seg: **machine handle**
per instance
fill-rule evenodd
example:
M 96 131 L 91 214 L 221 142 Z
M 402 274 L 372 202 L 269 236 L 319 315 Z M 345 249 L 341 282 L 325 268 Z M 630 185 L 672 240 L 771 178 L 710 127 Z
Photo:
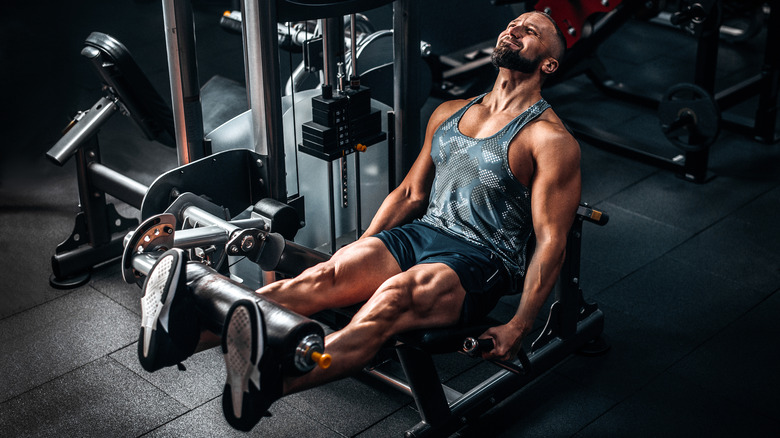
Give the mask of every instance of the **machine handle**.
M 517 355 L 517 359 L 513 361 L 497 360 L 494 359 L 490 361 L 507 370 L 516 374 L 523 375 L 527 374 L 531 368 L 530 360 L 525 352 L 525 350 L 521 348 Z M 479 339 L 471 337 L 467 337 L 464 341 L 463 346 L 463 351 L 468 355 L 474 357 L 480 356 L 481 352 L 493 350 L 494 346 L 494 342 L 492 338 Z
M 60 166 L 64 165 L 67 160 L 74 154 L 84 141 L 95 135 L 101 126 L 113 115 L 117 105 L 113 100 L 103 96 L 91 109 L 76 116 L 66 128 L 64 134 L 50 150 L 45 154 L 51 161 Z
M 467 337 L 463 343 L 463 352 L 472 357 L 476 357 L 480 356 L 482 352 L 492 350 L 494 347 L 494 342 L 492 338 L 480 339 L 472 337 Z

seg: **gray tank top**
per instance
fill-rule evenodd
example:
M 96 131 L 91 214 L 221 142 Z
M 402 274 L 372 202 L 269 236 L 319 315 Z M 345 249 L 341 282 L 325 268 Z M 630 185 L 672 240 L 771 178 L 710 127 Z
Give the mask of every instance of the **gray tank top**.
M 496 254 L 503 262 L 512 275 L 525 275 L 525 247 L 532 231 L 530 189 L 518 181 L 509 169 L 508 148 L 511 141 L 526 124 L 540 115 L 551 106 L 542 98 L 492 136 L 484 138 L 472 138 L 460 133 L 458 126 L 461 117 L 471 106 L 484 98 L 486 92 L 466 105 L 442 123 L 433 135 L 431 155 L 435 165 L 435 177 L 426 214 L 420 220 L 447 233 L 459 236 Z

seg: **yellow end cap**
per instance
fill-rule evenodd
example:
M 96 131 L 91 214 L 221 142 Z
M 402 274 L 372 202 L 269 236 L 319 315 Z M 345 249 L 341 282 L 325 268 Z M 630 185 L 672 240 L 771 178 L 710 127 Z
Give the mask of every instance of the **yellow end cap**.
M 329 354 L 325 354 L 315 351 L 311 355 L 311 359 L 320 367 L 323 369 L 328 369 L 331 364 L 332 358 Z

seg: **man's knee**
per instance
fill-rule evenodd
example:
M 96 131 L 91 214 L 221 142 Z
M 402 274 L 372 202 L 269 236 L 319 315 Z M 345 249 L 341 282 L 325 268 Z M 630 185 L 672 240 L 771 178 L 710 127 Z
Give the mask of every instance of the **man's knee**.
M 334 261 L 326 261 L 309 268 L 300 275 L 292 280 L 293 284 L 297 283 L 302 285 L 306 285 L 317 290 L 321 290 L 321 288 L 331 288 L 335 286 L 337 282 L 336 267 Z
M 331 262 L 327 261 L 309 268 L 297 276 L 292 278 L 279 280 L 271 283 L 256 291 L 259 295 L 272 300 L 284 306 L 296 309 L 299 313 L 306 312 L 307 308 L 317 303 L 317 298 L 322 295 L 316 292 L 321 291 L 334 287 L 336 280 L 335 270 Z
M 389 336 L 421 326 L 426 326 L 432 323 L 436 325 L 443 323 L 446 315 L 441 310 L 439 301 L 423 294 L 416 293 L 414 286 L 391 279 L 383 284 L 374 294 L 359 313 L 364 321 L 368 320 L 373 323 L 383 325 Z
M 392 321 L 396 319 L 401 315 L 409 311 L 411 306 L 411 293 L 406 287 L 391 280 L 389 280 L 376 290 L 372 296 L 362 308 L 360 313 L 364 313 L 369 319 Z

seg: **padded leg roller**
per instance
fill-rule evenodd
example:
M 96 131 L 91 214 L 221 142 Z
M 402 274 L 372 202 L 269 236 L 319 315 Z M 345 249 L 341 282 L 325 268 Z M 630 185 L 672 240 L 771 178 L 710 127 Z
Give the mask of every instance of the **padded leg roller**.
M 212 269 L 201 264 L 189 263 L 187 271 L 188 282 L 205 326 L 214 333 L 223 333 L 231 309 L 236 302 L 254 301 L 265 319 L 267 346 L 275 351 L 281 363 L 285 374 L 299 374 L 309 371 L 312 367 L 302 366 L 301 356 L 308 356 L 311 360 L 303 361 L 310 364 L 313 359 L 312 353 L 317 352 L 322 353 L 324 329 L 314 321 L 261 298 L 253 291 L 219 274 Z M 319 342 L 311 341 L 318 338 Z

